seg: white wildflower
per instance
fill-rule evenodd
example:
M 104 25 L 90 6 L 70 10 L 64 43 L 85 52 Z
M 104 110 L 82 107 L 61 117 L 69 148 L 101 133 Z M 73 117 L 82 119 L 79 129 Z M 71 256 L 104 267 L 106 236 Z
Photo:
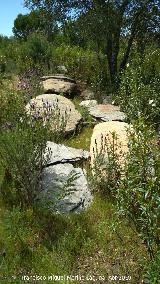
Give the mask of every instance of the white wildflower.
M 149 100 L 149 104 L 152 105 L 154 101 L 155 100 Z

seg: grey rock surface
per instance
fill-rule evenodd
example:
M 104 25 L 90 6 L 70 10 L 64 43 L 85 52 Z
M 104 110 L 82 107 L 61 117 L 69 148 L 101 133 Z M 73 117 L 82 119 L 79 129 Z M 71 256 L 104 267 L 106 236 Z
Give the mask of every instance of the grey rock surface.
M 110 104 L 100 104 L 90 108 L 89 111 L 90 115 L 94 116 L 93 117 L 102 121 L 122 121 L 122 122 L 126 120 L 126 116 L 125 113 L 121 112 L 119 107 L 118 106 L 114 106 Z
M 81 149 L 71 148 L 73 147 L 68 147 L 62 144 L 57 144 L 53 142 L 48 141 L 47 143 L 45 155 L 51 153 L 47 165 L 51 164 L 62 163 L 72 163 L 89 159 L 90 155 L 91 154 L 87 151 Z
M 88 207 L 92 200 L 92 196 L 88 186 L 87 180 L 82 169 L 80 168 L 74 168 L 72 164 L 67 163 L 65 164 L 59 164 L 51 166 L 44 168 L 42 176 L 42 190 L 43 188 L 42 195 L 43 197 L 49 205 L 50 209 L 59 213 L 64 214 L 73 212 L 78 214 L 82 210 Z

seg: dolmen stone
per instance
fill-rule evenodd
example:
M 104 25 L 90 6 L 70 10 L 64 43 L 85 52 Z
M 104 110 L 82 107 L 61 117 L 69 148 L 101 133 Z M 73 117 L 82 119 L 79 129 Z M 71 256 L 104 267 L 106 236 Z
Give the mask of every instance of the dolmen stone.
M 47 156 L 48 154 L 49 160 L 47 161 L 47 165 L 54 165 L 60 163 L 71 163 L 82 162 L 89 159 L 90 158 L 90 154 L 89 152 L 82 149 L 78 149 L 66 146 L 62 144 L 57 144 L 53 142 L 48 141 L 46 147 L 45 156 Z
M 96 100 L 85 100 L 80 103 L 80 106 L 87 108 L 91 116 L 93 117 L 99 121 L 124 121 L 126 120 L 126 116 L 125 113 L 120 111 L 120 107 L 118 106 L 113 105 L 108 103 L 106 104 L 98 104 Z
M 41 77 L 41 81 L 44 91 L 44 93 L 54 93 L 59 94 L 70 95 L 76 91 L 76 83 L 74 79 L 68 77 L 63 75 L 64 74 L 59 74 L 55 75 L 45 76 Z
M 29 113 L 33 118 L 38 119 L 42 119 L 42 120 L 45 125 L 46 121 L 50 121 L 51 123 L 51 127 L 53 131 L 59 127 L 63 127 L 64 129 L 64 133 L 68 134 L 76 130 L 76 128 L 79 123 L 81 119 L 81 115 L 75 108 L 75 106 L 70 99 L 67 98 L 59 95 L 53 94 L 42 94 L 30 100 L 26 107 L 27 113 Z
M 101 121 L 124 121 L 126 120 L 126 116 L 125 113 L 120 111 L 120 107 L 119 106 L 115 106 L 111 104 L 98 104 L 100 105 L 96 105 L 90 108 L 89 107 L 89 111 L 90 115 L 97 119 Z
M 107 160 L 108 155 L 107 148 L 111 146 L 113 141 L 113 138 L 112 133 L 115 133 L 117 137 L 118 146 L 115 151 L 120 157 L 121 163 L 124 164 L 125 160 L 125 155 L 127 154 L 128 150 L 128 143 L 127 128 L 131 126 L 128 123 L 116 121 L 109 121 L 107 122 L 99 123 L 94 127 L 93 132 L 91 139 L 90 151 L 91 159 L 91 166 L 94 167 L 94 164 L 98 155 L 104 155 L 104 159 L 105 157 Z
M 78 213 L 83 210 L 87 208 L 90 204 L 92 200 L 92 196 L 87 180 L 85 170 L 79 167 L 77 167 L 78 163 L 89 159 L 90 153 L 84 150 L 80 149 L 71 148 L 61 144 L 56 144 L 48 140 L 43 158 L 44 162 L 41 180 L 41 185 L 42 190 L 39 196 L 40 199 L 46 204 L 48 209 L 52 210 L 57 213 L 63 214 L 68 213 Z M 76 166 L 73 164 L 76 163 Z
M 42 190 L 43 188 L 42 194 L 46 201 L 49 205 L 49 208 L 55 212 L 62 214 L 71 213 L 78 213 L 87 208 L 90 204 L 92 200 L 92 196 L 88 186 L 87 180 L 83 170 L 80 168 L 75 168 L 71 163 L 60 164 L 62 163 L 44 168 L 42 175 Z

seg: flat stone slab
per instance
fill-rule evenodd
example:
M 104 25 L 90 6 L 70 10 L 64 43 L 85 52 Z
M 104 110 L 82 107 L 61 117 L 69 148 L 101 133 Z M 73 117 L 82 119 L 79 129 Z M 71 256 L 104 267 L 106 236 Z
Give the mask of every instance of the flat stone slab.
M 88 186 L 87 180 L 82 169 L 80 168 L 74 168 L 72 164 L 67 163 L 65 164 L 59 164 L 52 166 L 47 167 L 43 169 L 42 180 L 42 188 L 43 190 L 40 197 L 44 198 L 50 209 L 58 213 L 64 214 L 73 212 L 74 213 L 78 213 L 82 210 L 86 209 L 90 204 L 92 200 L 92 196 Z
M 76 88 L 76 84 L 75 80 L 65 76 L 61 74 L 57 74 L 59 75 L 55 75 L 45 76 L 41 77 L 43 87 L 44 91 L 44 93 L 48 93 L 65 94 L 69 94 L 74 93 Z
M 53 117 L 57 114 L 60 117 L 61 121 L 64 121 L 64 128 L 65 133 L 69 133 L 74 131 L 76 128 L 81 119 L 81 115 L 75 108 L 75 106 L 70 99 L 66 98 L 66 97 L 54 94 L 42 94 L 30 100 L 26 107 L 27 112 L 31 115 L 36 118 L 41 118 L 44 124 L 47 120 L 51 120 L 51 128 L 54 130 L 57 125 L 55 125 L 57 119 Z
M 47 144 L 45 154 L 46 155 L 50 154 L 49 160 L 47 161 L 47 165 L 61 163 L 72 163 L 81 161 L 89 159 L 90 155 L 91 154 L 87 151 L 81 149 L 71 148 L 73 147 L 68 147 L 62 144 L 57 144 L 53 142 L 48 141 Z
M 44 81 L 48 79 L 56 79 L 60 80 L 67 81 L 74 83 L 76 83 L 75 79 L 69 77 L 62 74 L 55 74 L 57 75 L 53 75 L 43 76 L 42 75 L 41 80 Z
M 89 108 L 89 111 L 90 115 L 91 115 L 97 119 L 99 119 L 103 121 L 125 121 L 126 119 L 126 114 L 120 111 L 120 107 L 109 104 L 100 104 L 93 107 Z

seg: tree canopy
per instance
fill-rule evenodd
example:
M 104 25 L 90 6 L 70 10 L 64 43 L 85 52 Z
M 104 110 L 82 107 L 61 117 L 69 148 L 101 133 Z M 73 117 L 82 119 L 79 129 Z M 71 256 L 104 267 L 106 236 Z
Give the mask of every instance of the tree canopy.
M 15 20 L 14 23 L 13 32 L 16 37 L 22 39 L 27 39 L 27 38 L 31 33 L 38 32 L 43 32 L 47 35 L 48 39 L 52 38 L 57 29 L 57 27 L 55 21 L 54 22 L 53 17 L 51 21 L 50 20 L 50 25 L 46 24 L 46 20 L 47 18 L 49 22 L 47 10 L 41 9 L 37 9 L 30 12 L 30 13 L 25 15 L 19 14 Z
M 37 9 L 45 9 L 49 15 L 59 21 L 62 25 L 68 23 L 70 19 L 73 23 L 78 22 L 80 28 L 86 35 L 88 40 L 93 40 L 97 47 L 97 49 L 102 51 L 107 57 L 110 72 L 111 82 L 115 82 L 118 74 L 125 69 L 133 43 L 140 46 L 142 51 L 146 43 L 146 39 L 149 35 L 153 35 L 160 31 L 160 4 L 158 0 L 113 0 L 64 0 L 60 1 L 52 0 L 25 0 L 24 2 L 26 6 L 32 10 Z M 120 62 L 118 62 L 118 58 L 120 50 L 121 38 L 124 37 L 126 42 L 124 51 Z

